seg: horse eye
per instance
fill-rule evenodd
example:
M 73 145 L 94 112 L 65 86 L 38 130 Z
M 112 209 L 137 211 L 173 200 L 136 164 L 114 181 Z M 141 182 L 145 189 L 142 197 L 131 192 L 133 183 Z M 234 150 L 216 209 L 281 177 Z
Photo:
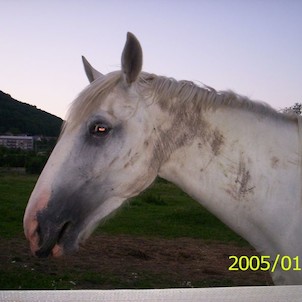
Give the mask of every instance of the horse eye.
M 95 123 L 93 124 L 92 124 L 90 128 L 90 132 L 92 135 L 99 136 L 104 136 L 104 135 L 108 134 L 111 129 L 111 128 L 106 125 L 102 123 Z

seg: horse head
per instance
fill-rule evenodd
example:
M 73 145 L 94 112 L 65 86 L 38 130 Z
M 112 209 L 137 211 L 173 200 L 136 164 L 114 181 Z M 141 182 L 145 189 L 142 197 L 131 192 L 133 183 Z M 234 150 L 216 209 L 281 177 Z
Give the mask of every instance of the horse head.
M 32 193 L 24 215 L 24 226 L 25 234 L 30 243 L 32 252 L 39 257 L 57 256 L 74 251 L 84 239 L 88 237 L 99 221 L 121 206 L 124 201 L 138 194 L 152 183 L 157 175 L 159 166 L 154 149 L 156 135 L 146 109 L 149 105 L 142 96 L 137 86 L 137 82 L 142 70 L 142 50 L 139 42 L 133 34 L 128 33 L 126 42 L 122 55 L 122 70 L 104 75 L 92 67 L 83 56 L 83 62 L 90 84 L 73 103 L 57 144 L 50 157 Z

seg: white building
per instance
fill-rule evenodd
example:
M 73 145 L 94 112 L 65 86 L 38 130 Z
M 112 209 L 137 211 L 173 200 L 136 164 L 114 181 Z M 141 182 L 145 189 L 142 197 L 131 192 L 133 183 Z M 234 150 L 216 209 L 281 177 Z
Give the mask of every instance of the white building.
M 32 136 L 0 136 L 0 147 L 1 145 L 7 148 L 14 149 L 33 150 L 34 146 L 34 140 Z

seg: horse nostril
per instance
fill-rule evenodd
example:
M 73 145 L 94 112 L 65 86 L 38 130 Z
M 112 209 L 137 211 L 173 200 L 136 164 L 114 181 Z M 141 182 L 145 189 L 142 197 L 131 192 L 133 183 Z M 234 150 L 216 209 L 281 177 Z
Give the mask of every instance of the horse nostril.
M 35 254 L 38 258 L 46 258 L 50 255 L 51 251 L 49 250 L 41 250 L 43 249 L 36 251 Z
M 61 240 L 66 233 L 68 229 L 71 225 L 71 222 L 69 221 L 65 223 L 64 224 L 61 229 L 58 235 L 57 243 L 60 243 Z
M 38 245 L 41 246 L 43 245 L 43 240 L 42 231 L 40 225 L 41 224 L 38 224 L 36 229 L 36 233 L 38 238 Z
M 73 222 L 69 221 L 59 224 L 51 223 L 48 221 L 44 222 L 40 221 L 36 228 L 36 236 L 38 244 L 38 249 L 34 252 L 37 257 L 42 258 L 48 257 L 49 255 L 53 255 L 53 251 L 56 254 L 61 253 L 59 250 L 59 245 L 62 245 L 64 241 L 68 238 L 68 232 Z M 56 251 L 53 249 L 56 248 Z

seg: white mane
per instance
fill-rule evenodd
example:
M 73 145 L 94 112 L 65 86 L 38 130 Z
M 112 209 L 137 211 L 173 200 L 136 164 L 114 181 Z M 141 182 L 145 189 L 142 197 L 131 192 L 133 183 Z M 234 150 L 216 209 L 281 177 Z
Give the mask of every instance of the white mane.
M 159 104 L 163 110 L 168 110 L 172 113 L 178 110 L 184 110 L 184 105 L 187 109 L 192 109 L 195 113 L 204 110 L 214 110 L 222 106 L 237 108 L 254 112 L 254 113 L 267 115 L 281 119 L 296 120 L 298 116 L 291 114 L 283 114 L 277 111 L 265 103 L 253 101 L 232 91 L 217 91 L 213 88 L 205 85 L 201 87 L 192 82 L 184 80 L 180 81 L 170 78 L 142 72 L 137 82 L 137 86 L 143 98 L 153 98 L 155 102 Z M 81 92 L 77 98 L 72 104 L 68 113 L 64 127 L 72 128 L 84 120 L 88 115 L 99 107 L 102 101 L 122 79 L 122 75 L 120 71 L 116 71 L 97 79 Z
M 193 104 L 192 109 L 199 112 L 202 110 L 215 109 L 224 106 L 251 111 L 255 113 L 273 116 L 279 118 L 292 119 L 296 120 L 298 116 L 291 114 L 284 114 L 277 111 L 268 104 L 251 100 L 248 97 L 242 96 L 232 91 L 217 91 L 213 88 L 206 85 L 201 87 L 190 81 L 178 81 L 173 78 L 164 77 L 146 73 L 142 73 L 139 80 L 139 84 L 143 89 L 143 93 L 147 95 L 149 94 L 158 100 L 159 105 L 164 109 L 175 111 L 175 106 L 179 107 L 182 110 L 191 103 Z

